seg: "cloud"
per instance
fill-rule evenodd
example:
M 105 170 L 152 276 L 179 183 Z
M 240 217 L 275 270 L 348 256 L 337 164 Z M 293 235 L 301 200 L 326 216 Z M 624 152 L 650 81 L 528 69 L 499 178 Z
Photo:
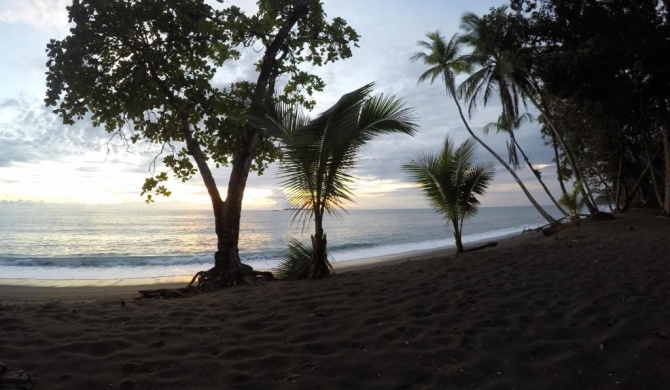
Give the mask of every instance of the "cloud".
M 71 4 L 71 0 L 23 0 L 19 1 L 11 0 L 0 0 L 0 22 L 11 24 L 24 24 L 34 29 L 51 33 L 65 34 L 68 30 L 66 6 Z
M 40 105 L 34 101 L 19 98 L 0 101 L 0 150 L 4 150 L 0 157 L 0 167 L 9 166 L 18 162 L 31 162 L 56 159 L 74 155 L 80 155 L 93 150 L 100 150 L 105 144 L 109 137 L 103 130 L 93 128 L 88 121 L 81 121 L 73 126 L 64 125 L 58 116 L 52 113 L 50 108 Z
M 429 207 L 419 190 L 414 187 L 400 167 L 419 151 L 436 152 L 441 146 L 447 134 L 459 143 L 469 137 L 451 97 L 447 96 L 441 82 L 417 84 L 417 78 L 425 68 L 423 64 L 409 62 L 409 56 L 418 49 L 416 42 L 424 38 L 427 32 L 439 29 L 448 38 L 457 31 L 461 16 L 466 10 L 481 14 L 499 3 L 462 1 L 393 2 L 392 8 L 386 0 L 355 1 L 351 0 L 324 0 L 324 8 L 329 17 L 342 17 L 361 34 L 360 48 L 354 49 L 352 58 L 312 70 L 326 81 L 326 91 L 315 95 L 317 104 L 312 117 L 330 107 L 345 93 L 374 81 L 376 92 L 394 95 L 416 109 L 417 123 L 420 128 L 416 136 L 390 135 L 375 139 L 361 148 L 357 168 L 352 172 L 362 180 L 356 191 L 356 207 Z M 31 182 L 19 198 L 26 199 L 40 188 L 37 182 L 52 183 L 47 173 L 58 167 L 64 175 L 78 176 L 73 192 L 85 190 L 90 198 L 125 199 L 140 202 L 139 192 L 152 160 L 159 151 L 158 145 L 134 144 L 128 152 L 118 138 L 108 143 L 110 136 L 104 130 L 93 128 L 88 120 L 80 121 L 74 126 L 64 126 L 58 117 L 41 104 L 41 97 L 30 99 L 13 92 L 30 88 L 39 96 L 43 96 L 44 46 L 46 36 L 65 36 L 68 28 L 65 7 L 71 0 L 0 0 L 0 23 L 9 31 L 31 32 L 36 34 L 26 41 L 6 46 L 14 65 L 4 64 L 3 90 L 0 95 L 0 167 L 5 187 L 17 188 L 21 181 Z M 261 178 L 252 172 L 248 180 L 249 198 L 257 197 L 264 207 L 278 208 L 284 205 L 275 163 Z M 496 178 L 484 201 L 486 205 L 527 204 L 514 179 L 499 165 Z M 552 164 L 553 152 L 540 137 L 538 123 L 525 125 L 515 135 L 534 165 Z M 498 118 L 500 104 L 493 98 L 487 108 L 480 105 L 470 121 L 474 132 L 506 159 L 506 137 L 502 135 L 483 135 L 480 128 Z M 260 55 L 248 48 L 240 61 L 226 63 L 213 81 L 221 87 L 234 80 L 256 80 L 254 65 Z M 207 205 L 209 198 L 199 174 L 186 184 L 173 179 L 168 183 L 174 197 L 160 204 L 196 201 Z M 547 203 L 528 168 L 522 168 L 518 173 L 542 203 Z M 224 197 L 231 168 L 213 169 L 221 193 Z M 238 5 L 247 10 L 256 8 L 255 0 L 227 0 L 223 6 Z M 553 190 L 557 185 L 554 166 L 542 170 L 544 178 Z M 485 162 L 495 159 L 479 146 L 477 157 Z M 97 185 L 111 192 L 109 196 L 93 191 Z M 211 4 L 218 8 L 220 4 L 212 0 Z

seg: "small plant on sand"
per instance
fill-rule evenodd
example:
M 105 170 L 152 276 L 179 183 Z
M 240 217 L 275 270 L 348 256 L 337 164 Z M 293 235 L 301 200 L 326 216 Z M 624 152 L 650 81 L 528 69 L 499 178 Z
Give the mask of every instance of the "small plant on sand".
M 403 169 L 409 173 L 423 191 L 434 209 L 439 213 L 443 214 L 445 219 L 452 223 L 457 250 L 459 253 L 464 251 L 461 237 L 462 233 L 463 222 L 472 219 L 476 214 L 480 203 L 476 196 L 483 195 L 488 185 L 492 180 L 495 173 L 491 163 L 479 164 L 475 163 L 475 140 L 469 139 L 455 148 L 451 139 L 447 137 L 442 150 L 436 155 L 424 153 L 418 155 L 408 164 L 403 165 Z
M 571 222 L 575 225 L 580 225 L 580 211 L 585 204 L 586 198 L 581 196 L 582 188 L 582 182 L 576 182 L 571 193 L 565 194 L 557 201 L 569 211 L 570 217 Z

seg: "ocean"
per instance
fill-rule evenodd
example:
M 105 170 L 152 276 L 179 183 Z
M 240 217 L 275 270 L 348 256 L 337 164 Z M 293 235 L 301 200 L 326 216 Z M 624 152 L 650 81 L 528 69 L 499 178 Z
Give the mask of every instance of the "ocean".
M 127 209 L 116 206 L 89 206 L 0 203 L 0 279 L 39 280 L 122 280 L 146 278 L 167 278 L 190 276 L 213 265 L 213 256 L 216 246 L 212 212 L 205 210 L 160 210 L 148 205 L 144 208 Z M 431 209 L 390 209 L 360 210 L 354 209 L 341 214 L 340 218 L 328 218 L 324 223 L 330 255 L 333 263 L 392 255 L 421 250 L 454 247 L 453 232 L 442 218 Z M 243 212 L 239 247 L 242 261 L 258 269 L 273 269 L 283 257 L 288 236 L 308 240 L 312 225 L 303 232 L 302 226 L 292 222 L 289 211 L 247 211 Z M 475 219 L 466 223 L 463 230 L 465 243 L 496 238 L 543 225 L 542 217 L 531 207 L 482 207 Z M 547 208 L 552 214 L 558 215 L 554 209 Z

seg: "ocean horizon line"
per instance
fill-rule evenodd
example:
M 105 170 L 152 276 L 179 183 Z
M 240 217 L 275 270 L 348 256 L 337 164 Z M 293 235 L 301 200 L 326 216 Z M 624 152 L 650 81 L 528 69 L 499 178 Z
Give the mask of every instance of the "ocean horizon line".
M 66 208 L 73 207 L 92 208 L 121 207 L 125 209 L 134 211 L 143 209 L 159 211 L 211 211 L 211 207 L 197 205 L 197 207 L 186 206 L 184 203 L 179 203 L 168 206 L 165 204 L 147 204 L 125 203 L 60 203 L 27 201 L 16 201 L 0 200 L 0 206 L 12 206 L 16 205 L 21 206 L 56 207 L 61 207 Z M 340 212 L 359 211 L 392 210 L 432 210 L 432 207 L 388 207 L 368 208 L 348 207 Z M 283 206 L 279 206 L 276 208 L 243 208 L 242 211 L 292 211 L 291 209 Z M 480 209 L 503 208 L 524 208 L 528 207 L 532 208 L 534 206 L 530 205 L 497 205 L 479 206 Z M 553 209 L 556 206 L 547 204 L 548 205 L 539 205 L 543 208 Z M 185 206 L 181 208 L 178 206 Z

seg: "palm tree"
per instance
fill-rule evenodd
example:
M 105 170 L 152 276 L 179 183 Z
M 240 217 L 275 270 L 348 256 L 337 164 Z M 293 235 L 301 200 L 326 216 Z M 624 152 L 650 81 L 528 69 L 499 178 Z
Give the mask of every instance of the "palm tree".
M 463 252 L 462 235 L 463 222 L 472 219 L 476 214 L 480 203 L 476 196 L 483 195 L 488 185 L 492 181 L 494 174 L 493 164 L 475 164 L 475 142 L 470 138 L 455 149 L 451 140 L 447 136 L 442 150 L 437 155 L 425 154 L 419 154 L 410 163 L 403 165 L 403 169 L 408 172 L 419 185 L 435 210 L 444 215 L 445 219 L 451 222 L 454 230 L 454 236 L 458 253 Z
M 496 92 L 502 106 L 502 114 L 508 122 L 512 123 L 519 115 L 520 104 L 526 105 L 525 96 L 522 92 L 532 88 L 533 81 L 521 70 L 525 68 L 521 63 L 521 58 L 516 47 L 501 47 L 500 38 L 501 32 L 493 32 L 487 26 L 485 20 L 473 13 L 466 13 L 462 16 L 460 29 L 465 33 L 458 36 L 457 40 L 472 49 L 471 53 L 462 58 L 473 71 L 469 77 L 459 86 L 458 91 L 459 95 L 469 102 L 469 115 L 476 107 L 477 101 L 481 98 L 486 105 Z M 492 10 L 494 20 L 500 20 L 505 14 L 508 7 L 502 6 Z
M 513 29 L 504 23 L 507 17 L 507 6 L 502 6 L 492 10 L 485 19 L 473 13 L 466 13 L 462 16 L 460 29 L 465 33 L 458 37 L 459 41 L 472 49 L 471 53 L 463 58 L 472 69 L 477 68 L 458 88 L 459 95 L 469 101 L 469 113 L 471 114 L 480 97 L 486 105 L 496 90 L 502 105 L 503 115 L 508 121 L 512 122 L 519 117 L 519 108 L 521 104 L 526 105 L 526 99 L 530 100 L 543 116 L 554 137 L 562 147 L 573 171 L 573 174 L 578 181 L 582 177 L 581 168 L 554 125 L 541 99 L 540 88 L 537 82 L 532 78 L 526 65 L 519 44 L 507 39 L 508 32 Z M 581 189 L 587 199 L 590 199 L 589 210 L 596 211 L 589 186 L 585 185 Z
M 580 195 L 582 188 L 582 183 L 580 182 L 575 183 L 572 193 L 564 194 L 558 201 L 567 208 L 570 212 L 570 219 L 574 225 L 579 225 L 580 221 L 580 211 L 585 202 L 585 198 Z
M 493 129 L 498 133 L 502 132 L 507 134 L 510 140 L 507 144 L 508 146 L 508 160 L 515 170 L 519 168 L 519 160 L 517 152 L 520 152 L 528 167 L 541 185 L 547 195 L 561 213 L 567 217 L 568 213 L 564 210 L 551 193 L 542 179 L 541 174 L 538 170 L 534 168 L 529 159 L 517 141 L 514 131 L 519 129 L 523 123 L 532 121 L 533 117 L 529 113 L 525 113 L 520 116 L 510 123 L 506 116 L 502 115 L 499 117 L 497 122 L 487 124 L 483 129 L 484 133 L 487 134 Z
M 332 271 L 327 256 L 327 238 L 323 228 L 323 218 L 325 214 L 338 215 L 348 201 L 352 201 L 353 194 L 350 185 L 355 179 L 349 172 L 355 166 L 358 149 L 368 141 L 383 134 L 395 133 L 414 134 L 417 128 L 412 113 L 412 109 L 406 108 L 401 100 L 383 95 L 370 96 L 373 83 L 341 96 L 337 103 L 314 119 L 309 121 L 296 107 L 280 105 L 266 112 L 265 117 L 255 121 L 280 140 L 283 154 L 280 170 L 288 206 L 292 212 L 294 221 L 302 221 L 304 227 L 310 222 L 314 222 L 314 233 L 311 237 L 312 253 L 307 278 L 319 278 L 329 275 Z
M 456 35 L 446 42 L 440 32 L 427 33 L 428 41 L 419 41 L 418 45 L 426 52 L 417 52 L 411 57 L 411 61 L 421 61 L 430 67 L 419 78 L 419 82 L 428 80 L 432 83 L 441 77 L 445 85 L 447 96 L 451 96 L 458 109 L 461 118 L 470 136 L 488 151 L 513 177 L 533 206 L 550 224 L 557 221 L 541 207 L 527 189 L 514 170 L 494 151 L 473 132 L 466 119 L 456 93 L 455 80 L 455 75 L 461 73 L 470 71 L 471 66 L 460 53 L 462 46 L 461 39 Z

